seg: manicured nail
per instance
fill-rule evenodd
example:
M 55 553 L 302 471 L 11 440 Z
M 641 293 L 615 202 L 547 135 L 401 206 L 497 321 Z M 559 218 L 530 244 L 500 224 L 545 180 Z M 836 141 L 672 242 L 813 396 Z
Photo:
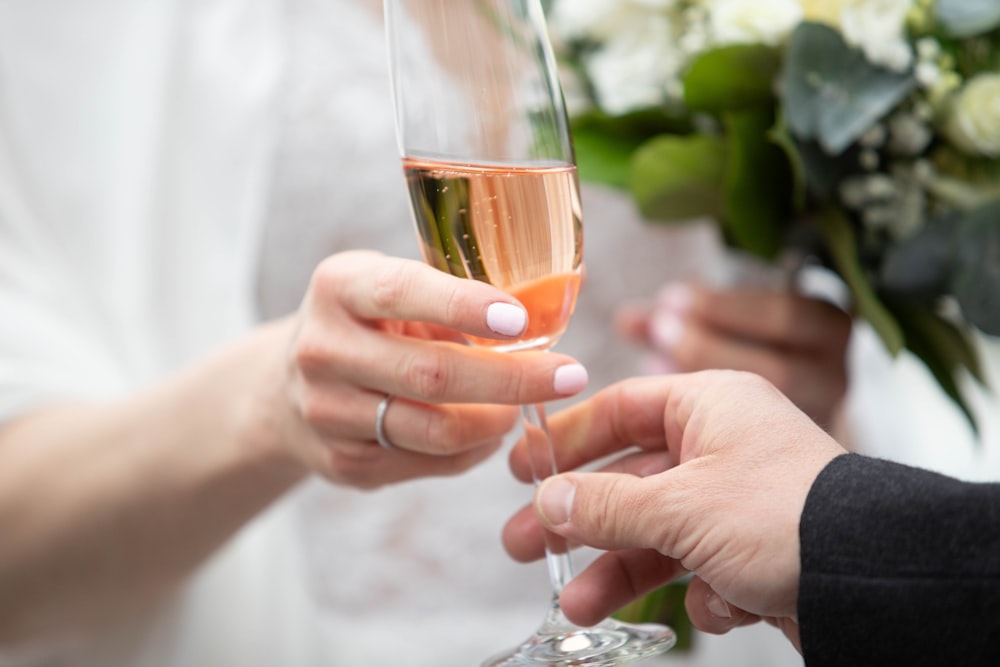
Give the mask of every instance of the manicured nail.
M 693 301 L 693 291 L 689 285 L 682 283 L 670 283 L 662 288 L 659 293 L 657 300 L 659 308 L 670 310 L 678 314 L 684 314 L 689 310 Z
M 720 619 L 729 620 L 733 618 L 732 612 L 728 604 L 716 593 L 713 591 L 708 594 L 706 601 L 706 605 L 710 613 L 714 616 Z
M 556 477 L 544 482 L 539 490 L 539 507 L 544 518 L 553 526 L 559 526 L 569 521 L 575 496 L 576 488 L 574 484 L 562 477 Z
M 513 337 L 522 334 L 527 324 L 527 314 L 522 308 L 508 303 L 498 302 L 490 305 L 487 309 L 486 323 L 491 330 L 501 335 Z
M 678 345 L 684 334 L 684 321 L 675 312 L 661 309 L 655 313 L 650 324 L 650 336 L 655 345 L 664 350 L 672 350 Z
M 553 389 L 557 394 L 568 396 L 577 394 L 585 389 L 589 381 L 588 372 L 584 366 L 577 364 L 569 364 L 556 369 L 554 376 Z

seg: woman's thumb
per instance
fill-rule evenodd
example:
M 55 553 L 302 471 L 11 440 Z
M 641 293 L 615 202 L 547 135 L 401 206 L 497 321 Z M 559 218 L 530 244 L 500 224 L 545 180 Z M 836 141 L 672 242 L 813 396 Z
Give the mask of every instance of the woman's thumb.
M 657 499 L 655 503 L 650 494 L 652 490 L 643 478 L 625 474 L 595 472 L 591 473 L 570 473 L 547 478 L 539 487 L 535 496 L 535 511 L 544 527 L 574 542 L 603 549 L 616 549 L 654 547 L 662 544 L 661 535 L 652 534 L 651 527 L 666 525 L 665 517 L 652 515 L 659 513 L 664 504 Z

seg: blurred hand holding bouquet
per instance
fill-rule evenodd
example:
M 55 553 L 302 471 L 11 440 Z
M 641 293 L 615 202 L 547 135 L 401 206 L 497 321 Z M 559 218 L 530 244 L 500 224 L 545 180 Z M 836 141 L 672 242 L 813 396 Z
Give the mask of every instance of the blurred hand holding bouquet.
M 983 381 L 972 331 L 1000 335 L 1000 3 L 996 0 L 550 0 L 549 25 L 564 62 L 581 178 L 629 189 L 644 217 L 669 222 L 708 216 L 717 221 L 730 245 L 770 261 L 789 253 L 813 258 L 837 273 L 850 290 L 856 314 L 871 324 L 893 356 L 907 349 L 923 360 L 940 385 L 976 426 L 960 386 L 965 372 Z

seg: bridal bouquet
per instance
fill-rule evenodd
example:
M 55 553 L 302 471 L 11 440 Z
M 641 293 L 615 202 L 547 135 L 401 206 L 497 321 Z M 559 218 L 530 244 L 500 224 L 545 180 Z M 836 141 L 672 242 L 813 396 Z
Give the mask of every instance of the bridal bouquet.
M 629 189 L 645 218 L 676 222 L 707 216 L 717 221 L 730 245 L 771 261 L 791 253 L 822 263 L 837 273 L 850 290 L 855 312 L 875 329 L 892 355 L 907 349 L 920 358 L 976 428 L 960 384 L 967 373 L 983 381 L 972 331 L 1000 335 L 1000 2 L 996 0 L 549 0 L 549 26 L 562 59 L 581 178 Z

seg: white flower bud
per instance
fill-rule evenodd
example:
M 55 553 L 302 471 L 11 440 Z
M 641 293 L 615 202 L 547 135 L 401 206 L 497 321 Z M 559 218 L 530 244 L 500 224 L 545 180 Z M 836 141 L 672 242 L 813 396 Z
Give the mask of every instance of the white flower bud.
M 1000 157 L 1000 74 L 992 73 L 984 73 L 976 76 L 967 82 L 957 95 L 949 111 L 945 124 L 944 131 L 953 144 L 967 153 L 995 158 Z
M 903 112 L 892 117 L 889 122 L 890 131 L 889 150 L 896 155 L 910 157 L 922 154 L 930 144 L 934 137 L 932 128 L 916 114 Z

